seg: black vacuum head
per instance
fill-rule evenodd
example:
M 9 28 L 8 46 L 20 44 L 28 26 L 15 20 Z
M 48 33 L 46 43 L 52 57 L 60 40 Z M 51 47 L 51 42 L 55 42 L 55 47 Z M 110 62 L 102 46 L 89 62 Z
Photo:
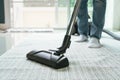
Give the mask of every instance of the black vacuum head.
M 42 64 L 44 64 L 53 68 L 58 69 L 63 68 L 69 66 L 69 62 L 67 58 L 62 54 L 63 55 L 55 55 L 54 52 L 48 51 L 32 51 L 28 53 L 27 56 L 28 59 L 34 61 L 38 62 Z

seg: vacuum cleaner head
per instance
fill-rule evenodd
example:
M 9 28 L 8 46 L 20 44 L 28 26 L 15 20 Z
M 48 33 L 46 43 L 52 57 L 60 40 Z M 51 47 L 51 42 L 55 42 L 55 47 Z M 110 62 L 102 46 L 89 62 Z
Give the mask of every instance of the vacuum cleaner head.
M 63 68 L 69 66 L 69 61 L 68 60 L 63 54 L 59 55 L 53 54 L 55 53 L 51 51 L 47 51 L 41 50 L 43 51 L 32 51 L 27 54 L 27 58 L 30 60 L 31 60 L 44 64 L 53 68 L 58 69 Z

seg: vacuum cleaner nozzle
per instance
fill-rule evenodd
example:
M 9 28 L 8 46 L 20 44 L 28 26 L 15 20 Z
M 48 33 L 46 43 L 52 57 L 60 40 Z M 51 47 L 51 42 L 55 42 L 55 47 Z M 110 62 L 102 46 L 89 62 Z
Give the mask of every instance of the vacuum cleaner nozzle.
M 49 51 L 45 51 L 43 50 L 41 51 L 32 51 L 27 54 L 27 58 L 30 60 L 31 60 L 44 64 L 53 68 L 58 69 L 63 68 L 69 66 L 69 61 L 68 60 L 63 54 L 59 55 L 55 55 L 54 52 Z

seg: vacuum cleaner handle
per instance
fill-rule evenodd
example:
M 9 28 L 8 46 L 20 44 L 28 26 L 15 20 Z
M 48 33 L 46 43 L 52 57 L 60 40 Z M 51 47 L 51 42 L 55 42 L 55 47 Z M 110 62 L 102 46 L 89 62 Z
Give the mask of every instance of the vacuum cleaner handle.
M 73 11 L 72 15 L 67 28 L 66 35 L 72 36 L 71 35 L 72 29 L 73 29 L 76 18 L 78 14 L 79 9 L 81 1 L 82 0 L 76 0 L 76 3 L 74 8 Z
M 59 55 L 65 53 L 67 48 L 69 48 L 71 41 L 70 41 L 72 33 L 72 32 L 76 18 L 78 14 L 78 11 L 80 10 L 78 10 L 80 6 L 81 0 L 76 0 L 75 7 L 74 7 L 72 15 L 69 22 L 65 36 L 61 47 L 59 48 L 58 49 L 55 53 L 55 54 Z

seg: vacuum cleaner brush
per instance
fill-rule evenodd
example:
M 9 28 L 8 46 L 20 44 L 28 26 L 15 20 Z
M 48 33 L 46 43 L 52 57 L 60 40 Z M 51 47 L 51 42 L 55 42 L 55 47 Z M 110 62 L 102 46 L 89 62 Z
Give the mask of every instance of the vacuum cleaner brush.
M 27 58 L 30 60 L 31 60 L 44 64 L 53 68 L 58 69 L 68 66 L 69 66 L 69 62 L 67 58 L 62 54 L 63 55 L 56 55 L 53 53 L 49 51 L 45 51 L 41 50 L 43 51 L 32 51 L 27 54 Z

